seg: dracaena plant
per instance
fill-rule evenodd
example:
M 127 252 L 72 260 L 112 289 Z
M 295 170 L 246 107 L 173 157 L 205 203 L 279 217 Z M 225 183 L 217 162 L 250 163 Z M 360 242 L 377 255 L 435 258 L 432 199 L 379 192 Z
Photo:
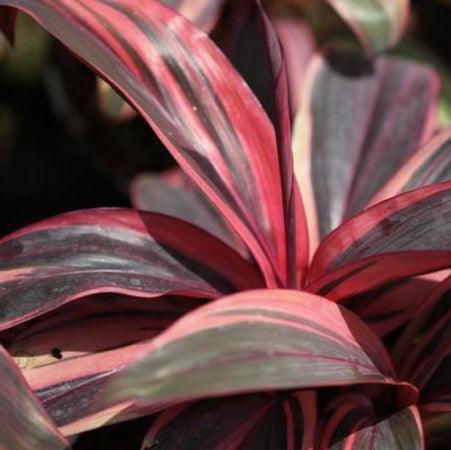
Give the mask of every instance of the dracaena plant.
M 23 228 L 0 240 L 0 336 L 5 348 L 0 351 L 0 447 L 8 449 L 62 448 L 68 445 L 64 437 L 130 418 L 153 415 L 141 448 L 304 449 L 323 448 L 416 449 L 444 445 L 451 409 L 449 380 L 451 339 L 449 299 L 451 258 L 451 129 L 434 134 L 438 83 L 432 70 L 392 56 L 369 60 L 350 49 L 327 49 L 312 59 L 301 89 L 301 100 L 289 98 L 285 63 L 271 23 L 256 2 L 267 58 L 256 59 L 256 64 L 269 64 L 272 122 L 231 64 L 206 35 L 173 10 L 153 0 L 0 0 L 2 25 L 11 31 L 16 7 L 28 13 L 112 85 L 138 110 L 174 156 L 183 172 L 141 178 L 133 183 L 132 198 L 139 209 L 100 209 L 71 212 Z M 298 109 L 292 132 L 289 103 Z

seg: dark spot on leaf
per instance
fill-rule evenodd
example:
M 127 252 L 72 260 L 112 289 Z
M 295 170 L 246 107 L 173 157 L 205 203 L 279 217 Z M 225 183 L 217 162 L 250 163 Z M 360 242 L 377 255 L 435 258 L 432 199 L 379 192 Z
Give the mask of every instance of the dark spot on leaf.
M 62 357 L 61 350 L 58 348 L 53 348 L 51 351 L 52 356 L 57 359 L 62 359 Z

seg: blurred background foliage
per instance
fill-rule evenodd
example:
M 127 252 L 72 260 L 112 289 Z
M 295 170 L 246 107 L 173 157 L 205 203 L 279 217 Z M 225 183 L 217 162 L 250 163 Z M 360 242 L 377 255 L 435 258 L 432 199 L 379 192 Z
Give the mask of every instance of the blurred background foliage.
M 0 235 L 4 234 L 30 222 L 69 210 L 100 206 L 128 206 L 128 183 L 133 176 L 144 171 L 158 171 L 173 165 L 172 159 L 143 121 L 134 115 L 131 111 L 109 87 L 99 83 L 93 74 L 28 18 L 21 15 L 18 21 L 16 46 L 13 51 L 0 36 Z M 433 65 L 440 74 L 442 85 L 440 108 L 440 127 L 451 123 L 451 49 L 449 38 L 451 26 L 451 0 L 417 0 L 412 2 L 413 10 L 408 32 L 403 40 L 392 52 Z M 320 44 L 339 38 L 351 41 L 355 39 L 327 4 L 316 0 L 268 0 L 266 5 L 274 15 L 303 17 L 312 27 Z M 221 44 L 221 22 L 211 35 Z

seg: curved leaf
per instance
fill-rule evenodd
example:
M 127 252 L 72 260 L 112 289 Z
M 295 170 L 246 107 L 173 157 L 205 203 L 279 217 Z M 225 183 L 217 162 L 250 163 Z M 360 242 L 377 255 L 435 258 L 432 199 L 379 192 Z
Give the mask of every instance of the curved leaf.
M 68 448 L 68 443 L 58 431 L 49 418 L 30 389 L 19 370 L 2 346 L 0 344 L 0 421 L 1 425 L 0 436 L 0 449 L 5 450 L 34 450 L 38 448 L 53 450 L 60 450 Z
M 277 148 L 274 130 L 268 118 L 251 92 L 224 56 L 204 33 L 196 29 L 183 17 L 155 0 L 0 0 L 0 5 L 14 6 L 30 14 L 45 28 L 108 81 L 141 113 L 173 155 L 181 167 L 201 188 L 246 243 L 259 264 L 270 286 L 277 285 L 277 276 L 283 282 L 286 278 L 285 232 L 284 213 Z
M 315 250 L 321 238 L 337 227 L 346 219 L 362 210 L 375 194 L 432 133 L 435 126 L 435 115 L 437 107 L 438 83 L 435 73 L 425 66 L 395 57 L 382 57 L 371 62 L 352 50 L 329 49 L 324 55 L 315 57 L 310 65 L 300 109 L 297 115 L 293 139 L 296 177 L 300 185 L 307 212 L 311 242 L 311 253 Z
M 24 228 L 0 240 L 0 329 L 8 328 L 55 308 L 64 303 L 86 295 L 103 292 L 115 292 L 144 297 L 152 297 L 172 293 L 197 297 L 214 298 L 233 291 L 262 285 L 262 281 L 252 265 L 220 241 L 201 230 L 177 219 L 162 215 L 123 209 L 93 209 L 64 214 Z
M 260 450 L 264 448 L 293 450 L 297 449 L 306 450 L 312 448 L 316 419 L 316 394 L 312 391 L 300 391 L 285 395 L 283 400 L 261 394 L 200 401 L 192 404 L 186 404 L 169 409 L 163 412 L 152 425 L 142 445 L 142 450 L 158 446 L 161 450 L 179 448 L 201 448 L 230 450 L 234 449 L 247 450 Z
M 167 331 L 151 342 L 149 349 L 136 363 L 123 370 L 106 390 L 106 398 L 110 400 L 136 400 L 147 406 L 169 401 L 180 402 L 192 399 L 264 390 L 302 388 L 360 383 L 376 383 L 402 385 L 393 379 L 393 369 L 383 346 L 366 325 L 350 312 L 323 298 L 297 291 L 281 290 L 261 290 L 237 294 L 202 307 L 178 321 Z M 410 401 L 415 398 L 415 393 L 408 387 Z
M 451 268 L 451 182 L 446 182 L 408 192 L 380 203 L 349 220 L 324 239 L 316 253 L 310 269 L 308 290 L 325 295 L 332 300 L 341 300 L 401 278 Z
M 370 205 L 377 203 L 400 193 L 420 187 L 432 184 L 451 180 L 451 126 L 438 134 L 426 144 L 423 148 L 416 152 L 371 200 Z
M 408 322 L 416 316 L 417 316 L 418 308 L 424 297 L 434 289 L 439 282 L 438 277 L 432 274 L 402 280 L 398 280 L 390 284 L 366 293 L 357 296 L 343 302 L 343 305 L 358 315 L 380 338 L 392 332 Z
M 220 450 L 240 448 L 241 443 L 271 407 L 272 401 L 264 396 L 255 395 L 232 398 L 208 400 L 191 404 L 186 404 L 165 410 L 153 423 L 144 440 L 141 449 L 143 450 L 154 447 L 158 447 L 162 450 L 171 450 L 175 448 L 202 448 Z
M 409 0 L 325 0 L 330 4 L 349 26 L 354 32 L 363 46 L 369 54 L 381 51 L 394 46 L 398 41 L 404 32 L 407 25 L 409 12 Z
M 105 383 L 122 367 L 146 347 L 145 341 L 157 336 L 176 320 L 199 305 L 199 300 L 180 298 L 160 298 L 147 302 L 129 297 L 109 295 L 100 295 L 67 304 L 44 316 L 1 334 L 0 338 L 21 369 L 28 382 L 49 414 L 64 434 L 74 434 L 110 423 L 148 414 L 153 411 L 144 410 L 135 404 L 117 404 L 107 410 L 94 402 Z
M 330 418 L 324 430 L 320 450 L 330 449 L 337 450 L 343 449 L 350 450 L 364 449 L 369 450 L 424 450 L 424 441 L 422 423 L 417 408 L 412 406 L 395 413 L 386 418 L 378 418 L 370 406 L 360 402 L 346 402 L 341 405 Z

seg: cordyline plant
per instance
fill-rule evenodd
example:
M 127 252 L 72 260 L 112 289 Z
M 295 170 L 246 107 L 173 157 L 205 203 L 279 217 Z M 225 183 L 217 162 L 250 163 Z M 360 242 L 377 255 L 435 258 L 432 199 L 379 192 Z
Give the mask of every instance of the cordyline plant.
M 0 377 L 0 447 L 7 449 L 54 449 L 67 447 L 65 436 L 132 418 L 153 414 L 142 448 L 295 449 L 303 448 L 415 449 L 444 448 L 451 415 L 451 312 L 449 305 L 451 254 L 451 129 L 434 134 L 438 84 L 431 69 L 391 56 L 369 61 L 354 50 L 330 48 L 313 57 L 302 86 L 300 104 L 288 95 L 285 63 L 271 24 L 257 2 L 254 10 L 260 19 L 272 90 L 272 122 L 236 70 L 206 35 L 173 10 L 153 0 L 0 0 L 2 26 L 12 36 L 15 7 L 27 12 L 112 85 L 139 111 L 176 159 L 183 172 L 138 179 L 133 185 L 133 202 L 148 212 L 132 209 L 97 209 L 67 213 L 26 227 L 0 240 Z M 298 109 L 292 134 L 289 103 Z M 394 33 L 389 26 L 384 36 L 398 36 L 395 20 Z M 190 2 L 204 8 L 214 2 Z

